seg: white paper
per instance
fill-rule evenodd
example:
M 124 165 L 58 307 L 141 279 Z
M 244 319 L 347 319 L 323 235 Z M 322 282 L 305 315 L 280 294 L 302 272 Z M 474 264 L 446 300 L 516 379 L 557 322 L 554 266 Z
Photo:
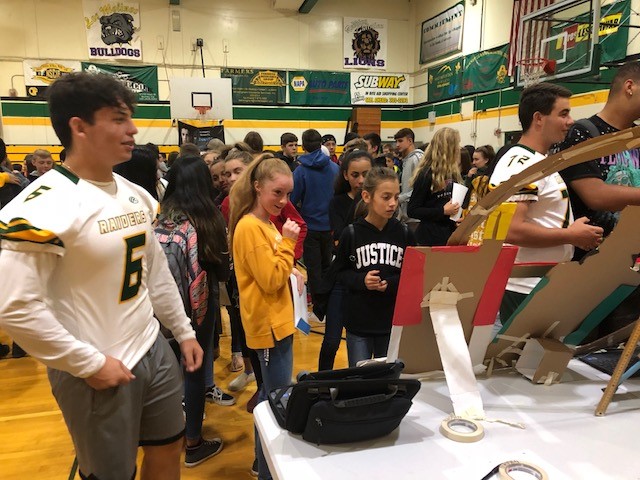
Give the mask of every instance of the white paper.
M 296 328 L 306 335 L 308 335 L 310 331 L 310 325 L 308 321 L 307 292 L 306 285 L 303 285 L 302 294 L 298 294 L 298 290 L 297 279 L 295 275 L 291 273 L 290 278 L 290 282 L 293 301 L 294 313 L 293 321 Z
M 466 196 L 468 189 L 467 187 L 461 184 L 457 183 L 453 183 L 452 195 L 451 202 L 454 203 L 458 203 L 460 206 L 457 213 L 450 216 L 450 219 L 455 221 L 460 219 L 462 214 L 462 205 Z

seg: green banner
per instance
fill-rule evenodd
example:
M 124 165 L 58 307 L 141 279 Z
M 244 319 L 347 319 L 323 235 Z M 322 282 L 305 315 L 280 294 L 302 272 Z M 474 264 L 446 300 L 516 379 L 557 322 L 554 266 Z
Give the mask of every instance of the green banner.
M 585 14 L 576 17 L 574 21 L 565 23 L 551 27 L 550 37 L 558 36 L 558 40 L 551 44 L 548 55 L 552 59 L 557 60 L 556 73 L 560 73 L 575 70 L 588 64 L 588 53 L 590 49 L 592 26 L 589 22 L 589 16 Z M 601 51 L 600 64 L 623 59 L 627 57 L 628 28 L 619 26 L 629 24 L 631 8 L 629 0 L 621 0 L 601 7 L 601 16 L 599 30 L 599 43 Z M 560 61 L 565 54 L 565 46 L 562 38 L 566 38 L 566 58 L 565 62 Z
M 314 71 L 289 71 L 289 90 L 290 104 L 308 106 L 314 105 L 335 106 L 347 106 L 351 104 L 350 99 L 350 73 Z
M 462 85 L 463 57 L 459 57 L 450 61 L 428 69 L 428 101 L 433 102 L 452 98 L 461 95 Z
M 157 66 L 127 66 L 81 62 L 81 70 L 93 73 L 99 73 L 111 75 L 121 82 L 136 94 L 138 101 L 143 102 L 154 101 L 158 101 L 158 79 Z
M 258 104 L 269 105 L 285 104 L 286 100 L 286 72 L 278 70 L 265 70 L 241 68 L 223 68 L 221 72 L 221 78 L 230 78 L 232 81 L 232 101 L 234 105 L 254 105 Z
M 501 89 L 509 86 L 510 78 L 507 71 L 508 59 L 508 45 L 493 49 L 483 51 L 468 55 L 464 57 L 464 67 L 462 77 L 462 94 L 469 94 Z

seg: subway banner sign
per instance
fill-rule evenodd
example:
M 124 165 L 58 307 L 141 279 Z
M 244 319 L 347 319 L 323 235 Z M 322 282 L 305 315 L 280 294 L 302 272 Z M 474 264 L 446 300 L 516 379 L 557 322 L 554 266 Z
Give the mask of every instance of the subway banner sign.
M 351 104 L 356 105 L 406 105 L 411 103 L 410 100 L 409 80 L 405 74 L 391 74 L 357 73 L 350 73 L 351 77 Z

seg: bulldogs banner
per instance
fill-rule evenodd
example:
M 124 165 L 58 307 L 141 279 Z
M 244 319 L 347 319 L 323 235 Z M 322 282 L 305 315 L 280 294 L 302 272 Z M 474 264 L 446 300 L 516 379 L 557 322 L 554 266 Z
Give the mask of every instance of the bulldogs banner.
M 409 80 L 407 76 L 403 74 L 387 74 L 359 73 L 351 72 L 351 103 L 355 105 L 405 105 L 410 103 L 409 92 Z
M 73 72 L 79 72 L 81 68 L 80 62 L 76 61 L 46 60 L 24 60 L 23 65 L 26 93 L 27 97 L 44 97 L 46 90 L 54 81 L 63 76 Z
M 344 17 L 343 23 L 344 27 L 343 36 L 343 41 L 344 61 L 343 65 L 345 69 L 367 69 L 371 68 L 385 70 L 387 66 L 387 50 L 388 34 L 387 19 L 368 19 Z
M 122 59 L 138 61 L 142 60 L 140 28 L 139 3 L 133 2 L 84 0 L 83 5 L 89 57 L 93 59 L 110 59 L 117 60 Z

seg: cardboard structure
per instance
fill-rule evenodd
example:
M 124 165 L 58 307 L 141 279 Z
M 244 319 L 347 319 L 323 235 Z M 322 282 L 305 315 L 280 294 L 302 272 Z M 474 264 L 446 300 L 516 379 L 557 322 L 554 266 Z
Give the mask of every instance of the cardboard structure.
M 407 249 L 400 281 L 388 358 L 401 358 L 405 363 L 405 373 L 419 373 L 440 370 L 442 366 L 428 307 L 420 308 L 421 301 L 445 276 L 462 292 L 472 292 L 473 296 L 460 300 L 457 305 L 460 321 L 474 361 L 487 357 L 497 358 L 507 366 L 518 356 L 527 338 L 547 338 L 560 340 L 573 331 L 604 301 L 621 285 L 634 286 L 640 284 L 640 274 L 633 270 L 633 255 L 640 251 L 640 207 L 627 207 L 623 212 L 618 226 L 602 245 L 598 253 L 587 258 L 583 263 L 569 262 L 552 267 L 525 304 L 501 330 L 502 337 L 486 348 L 491 339 L 491 330 L 509 275 L 515 276 L 510 264 L 515 257 L 516 247 L 502 246 L 508 223 L 499 221 L 504 202 L 522 187 L 572 165 L 640 146 L 640 126 L 591 139 L 545 159 L 526 169 L 480 199 L 451 237 L 447 247 L 423 247 Z M 554 356 L 550 350 L 541 354 L 542 362 L 534 369 L 536 379 L 543 377 L 552 371 L 558 373 L 566 356 Z M 484 220 L 489 231 L 481 247 L 466 247 L 469 237 Z M 527 271 L 518 276 L 531 276 L 531 267 L 523 267 Z M 555 344 L 542 342 L 542 346 Z M 549 363 L 548 358 L 557 359 Z

